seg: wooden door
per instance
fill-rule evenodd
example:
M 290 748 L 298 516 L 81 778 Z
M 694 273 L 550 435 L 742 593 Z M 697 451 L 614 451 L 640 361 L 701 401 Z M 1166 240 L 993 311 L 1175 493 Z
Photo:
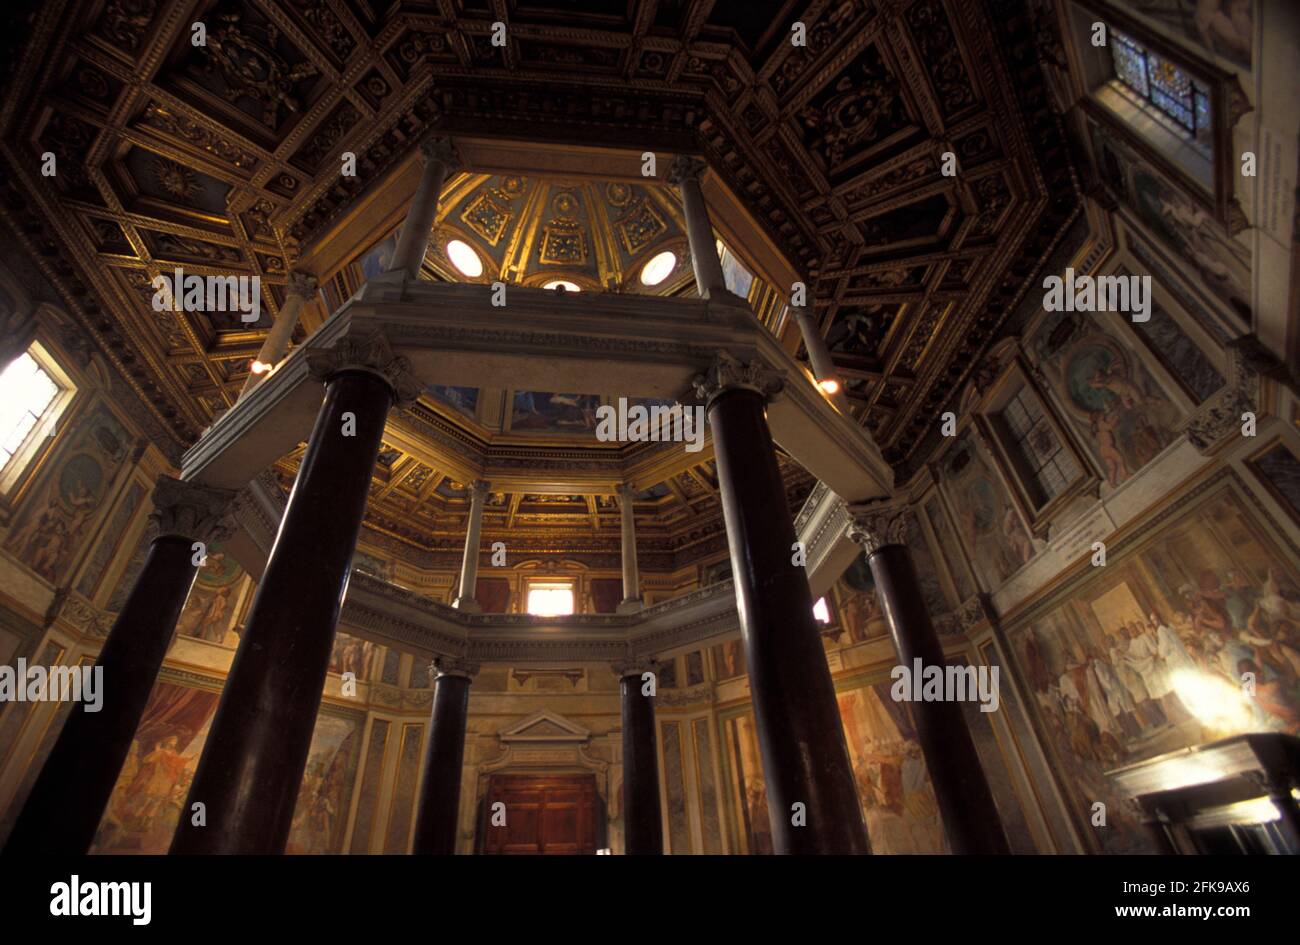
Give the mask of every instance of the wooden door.
M 598 798 L 593 775 L 534 776 L 528 775 L 494 775 L 489 781 L 480 828 L 484 839 L 482 850 L 488 854 L 594 854 L 596 849 Z M 493 807 L 498 803 L 505 804 L 505 826 L 492 826 Z

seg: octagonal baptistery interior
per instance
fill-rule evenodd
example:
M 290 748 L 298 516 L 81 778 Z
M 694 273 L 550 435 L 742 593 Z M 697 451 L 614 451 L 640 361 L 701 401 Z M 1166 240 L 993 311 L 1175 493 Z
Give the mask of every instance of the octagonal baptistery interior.
M 1263 805 L 1238 769 L 1176 785 L 1167 758 L 1192 747 L 1274 777 L 1293 776 L 1300 725 L 1300 348 L 1293 194 L 1255 184 L 1295 165 L 1300 112 L 1285 94 L 1300 13 L 1256 1 L 1202 30 L 1167 5 L 1087 0 L 949 0 L 307 3 L 214 0 L 177 4 L 60 1 L 6 11 L 0 190 L 0 447 L 0 661 L 9 666 L 130 668 L 140 705 L 126 721 L 110 703 L 92 724 L 71 700 L 0 701 L 0 838 L 16 850 L 42 825 L 71 851 L 158 854 L 188 846 L 182 814 L 205 759 L 302 781 L 293 811 L 212 830 L 230 853 L 256 833 L 287 853 L 768 853 L 800 850 L 784 807 L 807 785 L 842 787 L 849 826 L 815 829 L 808 852 L 949 853 L 1295 852 L 1295 804 Z M 318 701 L 244 713 L 258 658 L 297 609 L 303 679 L 323 687 Z M 970 669 L 969 697 L 942 705 L 900 698 L 890 672 L 913 657 Z M 236 278 L 231 305 L 158 305 L 159 277 Z M 1132 286 L 1122 311 L 1050 304 L 1051 278 Z M 62 815 L 55 774 L 94 724 L 97 774 Z M 820 733 L 814 773 L 782 749 L 785 724 Z M 155 663 L 115 662 L 113 646 L 153 631 Z M 1151 804 L 1171 788 L 1186 792 L 1182 820 Z M 956 756 L 936 755 L 935 730 L 961 732 Z M 799 681 L 797 697 L 768 682 L 776 666 Z M 1267 163 L 1254 178 L 1237 172 L 1245 150 Z M 1098 18 L 1114 39 L 1103 51 L 1089 41 Z M 371 408 L 360 392 L 383 389 L 395 404 Z M 1108 805 L 1109 830 L 1091 825 L 1095 801 Z

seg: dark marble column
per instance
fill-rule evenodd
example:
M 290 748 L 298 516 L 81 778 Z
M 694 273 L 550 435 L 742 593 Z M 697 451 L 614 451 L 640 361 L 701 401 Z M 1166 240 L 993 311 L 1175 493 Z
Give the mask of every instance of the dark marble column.
M 651 662 L 616 663 L 613 668 L 620 679 L 620 691 L 622 726 L 624 841 L 625 853 L 631 855 L 657 855 L 663 853 L 663 831 L 657 762 L 656 731 L 653 696 L 643 694 L 650 681 L 642 675 L 655 672 Z
M 862 816 L 830 671 L 813 614 L 813 603 L 804 567 L 794 564 L 795 533 L 766 418 L 765 405 L 783 387 L 781 377 L 757 361 L 744 365 L 724 353 L 695 383 L 697 395 L 707 401 L 742 634 L 744 640 L 775 853 L 870 853 L 870 846 Z
M 335 347 L 307 353 L 311 374 L 325 383 L 325 397 L 256 594 L 172 844 L 172 853 L 283 853 L 304 770 L 352 560 L 387 414 L 394 401 L 414 399 L 419 389 L 404 358 L 394 356 L 381 334 L 341 338 Z M 206 826 L 193 824 L 193 805 L 201 802 L 206 808 Z
M 478 664 L 442 657 L 435 661 L 436 678 L 434 683 L 430 730 L 425 752 L 423 781 L 419 795 L 419 805 L 414 834 L 413 852 L 418 854 L 450 855 L 456 853 L 456 845 L 461 783 L 471 680 L 478 670 Z
M 155 533 L 143 568 L 101 650 L 93 671 L 101 672 L 102 706 L 97 713 L 74 706 L 42 769 L 6 843 L 5 854 L 86 854 L 127 757 L 137 728 L 208 543 L 229 537 L 229 523 L 222 517 L 235 494 L 162 476 L 153 492 Z
M 1003 854 L 1010 853 L 993 797 L 964 717 L 961 704 L 955 701 L 917 701 L 911 702 L 912 716 L 953 854 Z M 905 540 L 910 512 L 905 504 L 875 503 L 850 507 L 850 536 L 864 547 L 873 576 L 878 599 L 893 637 L 900 664 L 911 672 L 919 659 L 923 667 L 945 667 L 944 651 L 927 610 Z

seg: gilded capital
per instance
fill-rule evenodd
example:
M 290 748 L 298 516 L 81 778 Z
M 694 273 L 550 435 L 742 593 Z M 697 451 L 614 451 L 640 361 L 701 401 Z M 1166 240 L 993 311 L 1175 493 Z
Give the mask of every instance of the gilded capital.
M 863 547 L 868 556 L 888 545 L 905 546 L 910 514 L 909 506 L 893 501 L 875 501 L 846 507 L 851 520 L 847 533 L 849 538 Z
M 149 518 L 157 530 L 157 537 L 174 536 L 210 543 L 225 540 L 233 533 L 233 524 L 227 516 L 236 491 L 211 487 L 162 475 L 157 481 L 152 497 L 154 509 Z
M 696 396 L 705 402 L 706 406 L 717 396 L 727 390 L 744 389 L 755 391 L 769 401 L 784 388 L 784 373 L 769 366 L 759 359 L 744 364 L 725 351 L 718 354 L 708 371 L 695 377 L 693 384 Z
M 311 376 L 324 383 L 343 371 L 352 370 L 366 371 L 382 378 L 388 383 L 392 391 L 394 402 L 399 405 L 412 402 L 417 399 L 423 387 L 412 372 L 409 362 L 405 357 L 395 354 L 383 332 L 373 331 L 361 334 L 349 334 L 338 340 L 333 347 L 309 350 L 306 357 Z

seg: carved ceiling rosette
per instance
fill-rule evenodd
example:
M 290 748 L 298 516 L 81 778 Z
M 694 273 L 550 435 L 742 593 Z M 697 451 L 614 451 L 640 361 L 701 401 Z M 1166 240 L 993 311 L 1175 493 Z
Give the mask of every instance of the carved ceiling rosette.
M 910 513 L 908 505 L 889 500 L 847 506 L 851 521 L 848 531 L 849 538 L 862 546 L 869 557 L 887 545 L 905 546 Z
M 401 405 L 415 402 L 424 387 L 413 373 L 408 359 L 394 353 L 388 339 L 382 332 L 372 331 L 344 336 L 331 348 L 310 350 L 307 354 L 308 370 L 312 377 L 324 383 L 343 371 L 350 370 L 366 371 L 382 378 L 390 385 L 395 403 Z

